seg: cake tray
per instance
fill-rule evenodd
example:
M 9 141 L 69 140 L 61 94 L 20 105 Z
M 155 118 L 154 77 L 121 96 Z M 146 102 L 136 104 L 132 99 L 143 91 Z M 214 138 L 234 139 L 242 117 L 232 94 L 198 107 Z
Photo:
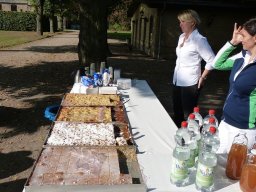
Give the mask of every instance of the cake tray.
M 24 192 L 78 192 L 91 191 L 99 192 L 104 191 L 111 192 L 146 191 L 146 187 L 143 181 L 134 146 L 120 146 L 112 147 L 108 146 L 108 147 L 49 147 L 43 147 L 42 150 L 24 187 Z

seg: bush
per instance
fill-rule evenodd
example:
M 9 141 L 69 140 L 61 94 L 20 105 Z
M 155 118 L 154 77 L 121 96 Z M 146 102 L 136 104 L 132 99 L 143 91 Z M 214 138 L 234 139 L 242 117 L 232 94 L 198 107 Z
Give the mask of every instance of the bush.
M 0 11 L 0 30 L 11 31 L 36 31 L 36 15 L 35 13 L 27 12 L 10 12 Z

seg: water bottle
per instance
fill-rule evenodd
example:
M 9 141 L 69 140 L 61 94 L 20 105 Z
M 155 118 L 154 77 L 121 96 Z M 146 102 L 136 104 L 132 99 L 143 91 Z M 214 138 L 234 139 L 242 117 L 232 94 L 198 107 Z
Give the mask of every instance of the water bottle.
M 102 80 L 103 78 L 103 86 L 108 86 L 109 82 L 109 74 L 107 69 L 105 69 L 103 75 Z
M 104 72 L 104 71 L 106 64 L 105 62 L 101 62 L 100 65 L 100 73 L 103 74 Z
M 215 115 L 215 110 L 214 109 L 210 109 L 207 116 L 203 119 L 203 127 L 204 125 L 209 123 L 209 118 L 211 117 L 215 119 L 216 128 L 217 126 L 218 128 L 218 123 L 219 125 L 218 120 Z
M 211 126 L 210 128 L 209 126 L 209 131 L 205 132 L 207 133 L 201 137 L 200 148 L 200 150 L 199 148 L 200 153 L 207 151 L 212 153 L 216 153 L 219 148 L 220 144 L 220 140 L 218 136 L 218 131 L 215 126 Z
M 113 82 L 116 84 L 117 83 L 117 79 L 119 79 L 121 74 L 121 70 L 119 69 L 115 69 L 114 72 L 114 78 Z
M 196 189 L 200 191 L 209 192 L 213 191 L 214 187 L 214 170 L 217 164 L 217 157 L 215 153 L 212 153 L 207 151 L 203 151 L 199 156 L 195 183 Z
M 175 136 L 174 136 L 176 143 L 182 138 L 185 140 L 185 143 L 189 143 L 191 138 L 190 134 L 187 128 L 188 123 L 186 122 L 188 121 L 183 121 L 181 124 L 181 126 L 176 132 Z
M 200 108 L 198 107 L 194 107 L 193 112 L 194 116 L 195 114 L 195 119 L 197 123 L 198 123 L 200 128 L 202 127 L 203 123 L 203 119 L 200 113 L 199 114 Z
M 200 138 L 201 138 L 199 126 L 197 122 L 195 120 L 195 115 L 192 113 L 191 113 L 188 118 L 188 129 L 191 135 L 192 140 L 196 141 L 195 157 L 199 156 L 198 155 L 199 149 L 198 147 L 200 142 Z
M 181 139 L 177 141 L 175 149 L 173 151 L 172 162 L 170 178 L 171 183 L 172 183 L 179 187 L 187 185 L 189 181 L 189 174 L 187 164 L 187 160 L 189 159 L 190 155 L 190 150 L 188 146 L 183 138 L 181 138 Z
M 211 117 L 210 117 L 207 124 L 204 124 L 201 131 L 201 135 L 205 135 L 209 130 L 210 127 L 215 127 L 217 130 L 218 128 L 216 125 L 216 123 L 215 118 Z
M 113 71 L 113 67 L 110 66 L 108 69 L 109 71 L 109 76 L 110 82 L 108 83 L 113 83 L 113 74 L 114 76 Z
M 91 63 L 90 66 L 90 74 L 92 78 L 95 72 L 95 63 Z
M 247 146 L 248 140 L 245 132 L 240 132 L 242 133 L 237 133 L 239 134 L 235 136 L 230 150 L 228 154 L 227 162 L 226 167 L 226 176 L 231 179 L 235 180 L 239 180 L 241 175 L 242 168 L 246 160 L 247 154 Z
M 74 82 L 76 83 L 80 83 L 81 81 L 80 70 L 77 70 Z

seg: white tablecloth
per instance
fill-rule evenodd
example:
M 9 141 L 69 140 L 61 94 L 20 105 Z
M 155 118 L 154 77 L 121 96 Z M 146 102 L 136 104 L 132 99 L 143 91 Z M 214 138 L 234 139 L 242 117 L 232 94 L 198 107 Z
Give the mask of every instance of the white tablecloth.
M 172 152 L 175 146 L 174 135 L 177 129 L 176 125 L 174 123 L 151 89 L 145 80 L 137 80 L 135 85 L 133 85 L 131 89 L 124 90 L 120 90 L 124 98 L 126 109 L 134 140 L 139 152 L 137 155 L 144 181 L 149 191 L 158 192 L 196 192 L 195 184 L 191 184 L 185 187 L 177 187 L 170 183 L 170 174 L 172 159 Z M 238 181 L 229 180 L 225 175 L 226 155 L 218 155 L 218 164 L 215 173 L 215 191 L 222 192 L 240 192 L 239 183 Z M 85 88 L 80 84 L 75 84 L 71 92 L 76 93 L 85 93 Z
M 177 129 L 176 125 L 174 123 L 153 92 L 145 80 L 137 80 L 135 86 L 128 90 L 121 90 L 122 94 L 126 97 L 127 103 L 126 101 L 125 106 L 132 131 L 133 138 L 138 148 L 139 152 L 137 156 L 145 182 L 149 191 L 165 192 L 169 191 L 178 192 L 190 192 L 197 191 L 194 184 L 189 185 L 185 187 L 177 187 L 170 183 L 170 174 L 172 159 L 172 152 L 175 146 L 174 135 Z M 225 175 L 225 171 L 226 155 L 218 155 L 218 163 L 215 174 L 215 191 L 221 192 L 228 191 L 237 192 L 241 191 L 239 187 L 239 182 L 230 180 Z

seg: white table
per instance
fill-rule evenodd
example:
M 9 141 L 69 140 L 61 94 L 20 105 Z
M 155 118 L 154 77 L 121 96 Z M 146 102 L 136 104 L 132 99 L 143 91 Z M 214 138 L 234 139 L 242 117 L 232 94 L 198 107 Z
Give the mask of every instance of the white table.
M 136 84 L 129 89 L 120 91 L 125 99 L 125 106 L 131 129 L 134 140 L 139 152 L 137 155 L 143 177 L 149 191 L 158 192 L 197 192 L 194 183 L 185 187 L 177 187 L 170 183 L 170 174 L 172 159 L 172 152 L 175 146 L 174 135 L 177 129 L 176 126 L 145 80 L 136 80 Z M 215 191 L 222 192 L 240 192 L 239 182 L 230 180 L 225 176 L 226 155 L 218 155 L 218 163 L 215 174 Z M 75 84 L 71 92 L 76 93 L 85 93 L 85 89 L 79 84 Z
M 157 98 L 145 80 L 137 80 L 135 85 L 130 89 L 120 91 L 127 99 L 125 106 L 132 131 L 133 137 L 139 152 L 137 156 L 145 182 L 149 191 L 165 192 L 169 191 L 178 192 L 190 192 L 197 191 L 194 184 L 189 185 L 185 187 L 177 187 L 170 183 L 170 174 L 172 159 L 172 152 L 175 146 L 174 135 L 177 129 L 175 124 Z M 215 191 L 222 192 L 232 191 L 233 192 L 240 192 L 239 182 L 230 180 L 225 176 L 225 171 L 226 155 L 218 155 L 218 165 L 215 174 Z

